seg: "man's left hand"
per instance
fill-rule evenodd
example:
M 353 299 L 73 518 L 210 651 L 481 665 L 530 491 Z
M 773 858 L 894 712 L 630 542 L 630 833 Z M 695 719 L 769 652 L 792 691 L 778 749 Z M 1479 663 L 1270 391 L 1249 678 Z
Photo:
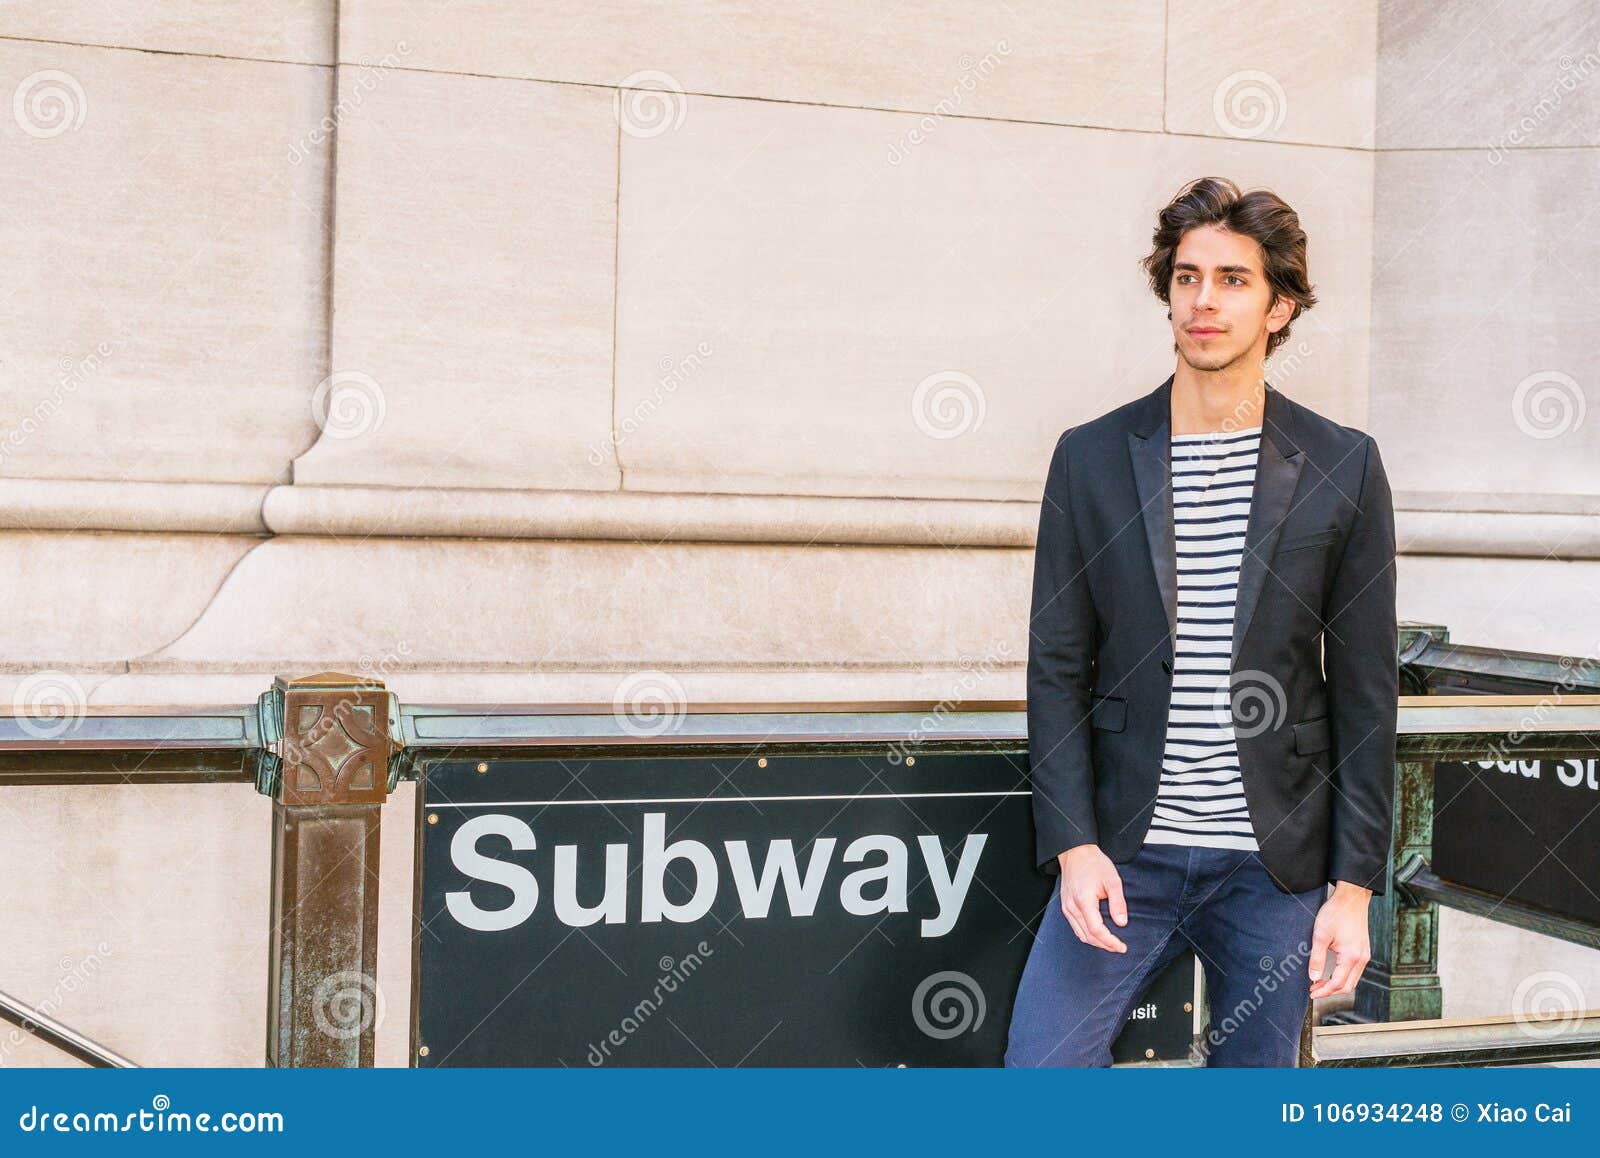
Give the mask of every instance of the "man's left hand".
M 1312 982 L 1310 995 L 1313 999 L 1354 990 L 1370 957 L 1368 910 L 1372 890 L 1344 881 L 1337 881 L 1333 892 L 1320 908 L 1315 919 L 1308 974 Z M 1337 963 L 1331 974 L 1326 973 L 1327 954 L 1330 949 L 1337 955 Z

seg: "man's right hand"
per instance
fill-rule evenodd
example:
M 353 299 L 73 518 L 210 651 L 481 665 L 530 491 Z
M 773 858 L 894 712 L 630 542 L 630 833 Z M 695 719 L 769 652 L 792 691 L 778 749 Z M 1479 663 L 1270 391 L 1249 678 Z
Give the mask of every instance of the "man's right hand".
M 1074 932 L 1082 942 L 1114 952 L 1127 952 L 1127 946 L 1107 928 L 1100 914 L 1100 900 L 1108 899 L 1110 916 L 1120 927 L 1127 924 L 1127 912 L 1120 877 L 1114 863 L 1093 843 L 1076 846 L 1059 855 L 1062 910 Z

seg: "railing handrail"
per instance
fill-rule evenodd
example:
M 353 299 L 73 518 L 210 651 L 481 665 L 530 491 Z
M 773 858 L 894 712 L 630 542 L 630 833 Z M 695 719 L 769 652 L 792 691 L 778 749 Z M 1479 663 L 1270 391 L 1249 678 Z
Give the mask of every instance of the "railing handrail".
M 54 1018 L 0 991 L 0 1017 L 90 1066 L 98 1068 L 139 1068 L 136 1063 L 98 1043 Z

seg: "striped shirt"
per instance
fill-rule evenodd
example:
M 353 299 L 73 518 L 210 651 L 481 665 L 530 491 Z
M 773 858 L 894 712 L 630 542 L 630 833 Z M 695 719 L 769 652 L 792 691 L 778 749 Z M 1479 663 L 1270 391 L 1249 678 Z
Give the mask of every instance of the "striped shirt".
M 1144 842 L 1251 850 L 1258 849 L 1249 817 L 1233 728 L 1229 686 L 1233 622 L 1239 570 L 1253 493 L 1261 426 L 1229 432 L 1173 435 L 1171 453 L 1177 584 L 1177 631 L 1169 717 L 1155 812 Z

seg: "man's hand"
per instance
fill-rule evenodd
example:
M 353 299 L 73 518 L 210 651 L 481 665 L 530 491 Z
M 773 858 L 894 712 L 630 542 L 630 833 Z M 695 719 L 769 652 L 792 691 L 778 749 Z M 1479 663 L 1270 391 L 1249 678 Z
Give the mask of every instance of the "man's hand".
M 1370 957 L 1368 906 L 1372 893 L 1370 889 L 1342 880 L 1335 883 L 1334 893 L 1322 904 L 1315 919 L 1312 948 L 1308 971 L 1313 984 L 1309 993 L 1312 999 L 1354 990 Z M 1331 948 L 1336 955 L 1338 963 L 1330 975 L 1324 976 L 1325 957 Z
M 1120 877 L 1112 861 L 1094 844 L 1082 844 L 1069 849 L 1058 856 L 1061 872 L 1061 898 L 1062 910 L 1074 932 L 1082 942 L 1114 952 L 1127 952 L 1127 946 L 1106 928 L 1100 914 L 1100 899 L 1108 899 L 1110 916 L 1120 927 L 1127 924 L 1127 912 Z

